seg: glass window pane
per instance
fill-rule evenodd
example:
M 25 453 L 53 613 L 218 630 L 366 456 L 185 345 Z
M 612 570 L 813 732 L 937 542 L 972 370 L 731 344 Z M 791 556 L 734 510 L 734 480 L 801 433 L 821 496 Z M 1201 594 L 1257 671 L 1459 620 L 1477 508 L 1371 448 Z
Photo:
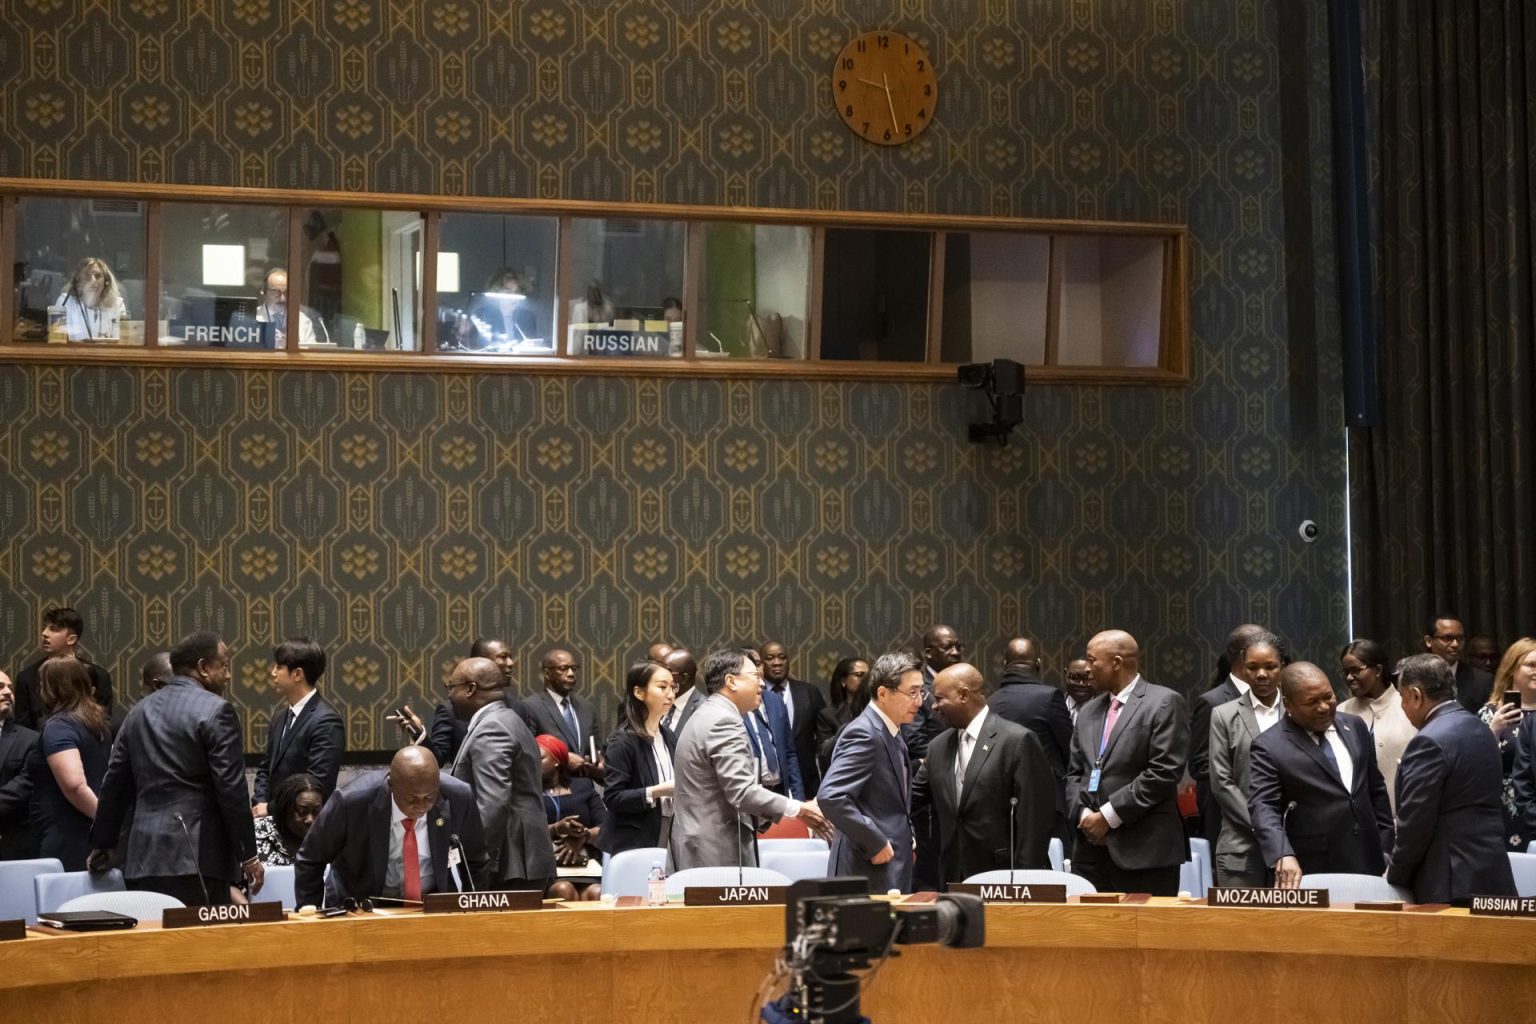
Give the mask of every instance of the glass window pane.
M 544 355 L 554 354 L 555 285 L 558 220 L 553 218 L 447 213 L 442 216 L 437 288 L 438 300 L 437 344 L 440 351 Z
M 167 203 L 162 205 L 161 250 L 160 345 L 173 346 L 269 349 L 286 347 L 288 273 L 287 258 L 287 212 L 285 208 L 239 205 Z M 301 323 L 300 344 L 324 340 L 322 325 L 306 312 Z
M 681 357 L 683 348 L 682 298 L 686 239 L 685 223 L 622 218 L 573 220 L 571 227 L 571 277 L 568 310 L 569 353 L 575 355 Z
M 822 311 L 821 358 L 827 360 L 895 361 L 922 362 L 926 357 L 930 251 L 929 232 L 832 228 L 825 235 Z
M 302 225 L 300 263 L 304 271 L 301 311 L 310 325 L 299 347 L 318 350 L 335 349 L 419 351 L 420 285 L 418 274 L 425 222 L 418 212 L 336 208 L 318 208 L 301 211 Z
M 806 355 L 812 233 L 809 228 L 792 226 L 710 223 L 703 226 L 702 290 L 696 352 L 702 358 L 746 357 L 803 359 Z
M 948 363 L 984 362 L 1005 357 L 1030 366 L 1044 363 L 1050 248 L 1050 236 L 978 232 L 947 234 L 945 243 L 941 349 L 941 360 Z
M 146 204 L 134 200 L 23 198 L 17 202 L 14 342 L 111 343 L 142 345 L 146 254 Z
M 1062 280 L 1057 364 L 1122 367 L 1155 367 L 1159 365 L 1164 277 L 1164 239 L 1159 237 L 1069 236 L 1056 240 L 1062 248 Z

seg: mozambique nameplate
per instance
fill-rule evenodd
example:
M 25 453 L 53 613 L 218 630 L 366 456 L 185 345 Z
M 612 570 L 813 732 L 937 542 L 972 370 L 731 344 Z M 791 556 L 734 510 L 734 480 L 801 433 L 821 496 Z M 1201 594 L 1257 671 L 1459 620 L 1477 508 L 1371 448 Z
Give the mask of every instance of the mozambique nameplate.
M 711 887 L 691 886 L 684 890 L 684 905 L 689 906 L 758 905 L 785 904 L 787 891 L 787 886 L 760 886 L 741 885 L 737 886 Z
M 1246 887 L 1212 887 L 1208 890 L 1207 905 L 1214 907 L 1308 908 L 1326 908 L 1330 906 L 1328 889 L 1289 889 Z
M 24 920 L 0 920 L 0 941 L 20 940 L 26 938 L 26 924 Z
M 974 895 L 989 903 L 1045 903 L 1062 904 L 1067 901 L 1067 887 L 1063 884 L 978 883 L 956 883 L 948 886 L 948 892 Z
M 1536 917 L 1536 898 L 1495 896 L 1474 896 L 1471 901 L 1470 914 L 1480 916 Z
M 286 918 L 281 901 L 269 901 L 249 904 L 240 904 L 170 908 L 163 911 L 162 928 L 177 928 L 283 922 Z
M 426 913 L 469 913 L 543 909 L 543 893 L 536 890 L 501 890 L 499 891 L 436 893 L 424 895 L 422 910 Z

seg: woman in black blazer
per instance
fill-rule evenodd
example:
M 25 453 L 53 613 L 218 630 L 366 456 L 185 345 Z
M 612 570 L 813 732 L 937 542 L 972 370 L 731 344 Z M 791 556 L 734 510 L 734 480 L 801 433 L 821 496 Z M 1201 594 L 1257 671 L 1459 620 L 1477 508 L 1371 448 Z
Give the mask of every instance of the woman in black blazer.
M 604 751 L 607 769 L 603 800 L 608 816 L 599 838 L 599 847 L 610 856 L 631 849 L 660 846 L 663 814 L 669 814 L 673 788 L 672 759 L 676 736 L 659 722 L 675 702 L 675 685 L 670 671 L 652 661 L 633 664 L 627 673 L 624 717 L 619 729 L 610 736 Z
M 830 704 L 819 711 L 816 726 L 817 760 L 823 775 L 826 771 L 837 735 L 853 716 L 863 711 L 863 706 L 856 701 L 864 679 L 869 673 L 869 661 L 858 657 L 847 657 L 838 662 L 829 681 Z

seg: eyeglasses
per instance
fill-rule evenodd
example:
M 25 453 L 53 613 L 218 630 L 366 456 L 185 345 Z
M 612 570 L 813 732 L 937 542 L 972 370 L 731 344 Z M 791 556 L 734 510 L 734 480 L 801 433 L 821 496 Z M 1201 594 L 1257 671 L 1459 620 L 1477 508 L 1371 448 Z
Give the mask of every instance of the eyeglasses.
M 913 690 L 898 688 L 894 691 L 910 700 L 920 700 L 923 695 L 923 690 L 921 686 Z

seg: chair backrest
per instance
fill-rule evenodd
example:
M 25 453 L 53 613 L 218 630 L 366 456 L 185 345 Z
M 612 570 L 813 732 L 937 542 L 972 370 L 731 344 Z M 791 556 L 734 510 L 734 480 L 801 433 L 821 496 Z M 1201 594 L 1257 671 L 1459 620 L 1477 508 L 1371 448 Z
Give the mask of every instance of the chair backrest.
M 760 838 L 780 839 L 785 838 L 810 838 L 811 834 L 807 825 L 798 818 L 790 818 L 786 817 L 773 824 Z
M 762 850 L 761 866 L 767 870 L 779 872 L 792 881 L 807 879 L 818 879 L 828 877 L 829 852 L 812 850 Z
M 1214 871 L 1213 852 L 1209 840 L 1204 838 L 1190 838 L 1189 843 L 1191 851 L 1191 858 L 1200 868 L 1200 882 L 1198 891 L 1193 891 L 1194 896 L 1203 897 L 1208 889 L 1213 885 Z
M 296 890 L 295 867 L 291 865 L 284 866 L 270 866 L 265 868 L 263 887 L 254 899 L 261 902 L 280 901 L 284 909 L 296 909 Z
M 830 854 L 829 844 L 824 840 L 816 838 L 789 838 L 769 839 L 763 838 L 758 841 L 758 851 L 765 856 L 770 852 L 805 851 L 814 851 Z
M 1518 895 L 1522 897 L 1531 897 L 1536 896 L 1536 854 L 1511 852 L 1508 856 Z
M 121 872 L 115 868 L 102 873 L 95 873 L 87 871 L 39 874 L 33 879 L 38 913 L 44 913 L 59 909 L 63 903 L 78 896 L 101 892 L 120 892 L 126 889 Z
M 1052 870 L 1063 871 L 1065 854 L 1064 845 L 1061 838 L 1052 836 L 1049 841 L 1048 848 L 1048 859 Z
M 1180 866 L 1178 888 L 1179 892 L 1186 893 L 1196 897 L 1203 896 L 1206 892 L 1201 888 L 1202 878 L 1199 862 L 1196 858 L 1183 862 Z M 1199 854 L 1192 854 L 1194 858 Z
M 47 873 L 59 873 L 63 871 L 62 863 L 55 857 L 10 861 L 0 861 L 0 920 L 24 920 L 29 924 L 35 923 L 37 915 L 37 899 L 34 880 L 37 875 Z
M 683 895 L 685 888 L 699 886 L 707 887 L 722 886 L 788 886 L 791 882 L 784 874 L 761 867 L 720 866 L 685 869 L 677 872 L 667 878 L 667 893 L 669 898 Z
M 148 921 L 159 922 L 165 909 L 185 907 L 184 903 L 176 898 L 158 892 L 138 890 L 95 892 L 68 899 L 56 909 L 60 911 L 105 911 L 119 913 L 134 917 L 142 923 Z
M 667 859 L 667 852 L 663 847 L 628 849 L 608 857 L 604 867 L 601 890 L 604 895 L 643 897 L 647 895 L 647 884 L 651 868 L 658 862 L 665 866 Z
M 1409 903 L 1413 902 L 1413 894 L 1407 890 L 1387 882 L 1383 877 L 1365 874 L 1337 873 L 1304 874 L 1300 881 L 1301 888 L 1316 888 L 1328 890 L 1331 902 L 1347 903 L 1361 901 L 1388 901 L 1399 900 Z
M 1007 870 L 995 870 L 978 873 L 965 879 L 967 884 L 989 884 L 1066 885 L 1068 896 L 1097 893 L 1095 886 L 1085 878 L 1071 873 L 1050 870 L 1020 869 L 1011 872 Z

